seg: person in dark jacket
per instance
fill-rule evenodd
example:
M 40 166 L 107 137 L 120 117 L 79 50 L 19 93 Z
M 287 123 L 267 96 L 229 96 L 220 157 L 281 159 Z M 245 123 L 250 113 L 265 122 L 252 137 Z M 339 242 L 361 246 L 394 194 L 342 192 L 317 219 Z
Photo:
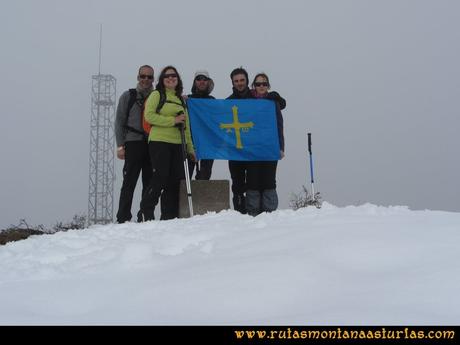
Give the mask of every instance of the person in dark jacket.
M 247 211 L 249 215 L 256 216 L 262 212 L 271 212 L 277 209 L 278 205 L 278 198 L 276 190 L 276 171 L 278 161 L 252 161 L 247 163 L 247 180 L 246 203 Z M 251 91 L 254 98 L 261 99 L 268 99 L 275 102 L 278 133 L 277 137 L 272 140 L 279 140 L 280 152 L 280 158 L 284 158 L 284 150 L 283 117 L 280 109 L 286 107 L 286 102 L 277 92 L 267 92 L 270 88 L 270 84 L 268 76 L 264 73 L 260 73 L 255 76 Z
M 148 187 L 152 174 L 151 165 L 148 148 L 147 139 L 142 127 L 142 108 L 145 100 L 151 92 L 154 79 L 154 71 L 152 67 L 148 65 L 144 65 L 139 68 L 137 79 L 138 83 L 136 89 L 133 89 L 134 102 L 130 102 L 132 96 L 130 90 L 125 91 L 121 96 L 118 103 L 114 127 L 117 146 L 117 158 L 124 160 L 123 173 L 123 181 L 120 194 L 119 205 L 118 211 L 116 216 L 118 223 L 123 223 L 132 219 L 131 209 L 134 191 L 140 174 L 142 171 L 142 184 L 143 192 Z
M 246 199 L 245 195 L 246 189 L 246 182 L 247 162 L 243 161 L 235 161 L 231 160 L 228 162 L 232 183 L 232 190 L 233 196 L 232 198 L 234 209 L 242 214 L 246 214 Z M 248 73 L 242 66 L 233 70 L 230 75 L 233 87 L 233 93 L 226 99 L 241 99 L 254 98 L 248 85 L 249 85 Z
M 216 99 L 211 95 L 210 95 L 214 87 L 214 81 L 209 77 L 209 73 L 205 70 L 198 70 L 195 74 L 193 85 L 191 91 L 192 93 L 187 96 L 189 98 L 193 98 Z M 197 166 L 197 169 L 195 177 L 196 180 L 210 180 L 212 172 L 212 167 L 215 160 L 209 159 L 202 159 L 195 163 L 189 160 L 189 173 L 192 177 L 194 170 L 195 166 Z

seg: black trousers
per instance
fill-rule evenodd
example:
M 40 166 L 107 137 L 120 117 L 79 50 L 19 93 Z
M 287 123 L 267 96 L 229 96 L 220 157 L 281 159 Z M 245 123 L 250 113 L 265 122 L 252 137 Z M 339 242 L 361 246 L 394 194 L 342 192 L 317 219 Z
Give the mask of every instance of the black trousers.
M 231 187 L 233 194 L 244 194 L 246 190 L 246 180 L 247 162 L 243 161 L 228 161 L 229 169 L 232 181 L 232 185 Z
M 129 141 L 125 143 L 125 160 L 123 170 L 123 181 L 120 194 L 119 205 L 117 216 L 117 222 L 122 223 L 131 220 L 132 216 L 131 211 L 133 196 L 140 173 L 142 172 L 142 192 L 143 194 L 150 184 L 152 173 L 150 157 L 148 149 L 148 145 L 146 141 Z
M 195 177 L 196 180 L 210 180 L 212 172 L 212 165 L 213 167 L 214 160 L 207 159 L 203 159 L 199 161 L 199 170 L 197 169 Z M 197 163 L 193 162 L 189 159 L 189 174 L 191 178 L 192 178 L 194 170 L 197 164 Z
M 246 213 L 245 197 L 244 192 L 245 194 L 247 188 L 246 184 L 247 162 L 245 161 L 228 161 L 229 169 L 232 181 L 232 185 L 231 187 L 233 195 L 233 198 L 232 198 L 234 209 L 244 214 Z
M 276 189 L 276 175 L 277 165 L 278 161 L 253 161 L 247 163 L 247 190 L 255 190 L 260 191 L 270 189 Z
M 185 178 L 181 144 L 174 144 L 154 141 L 149 143 L 149 150 L 153 174 L 149 188 L 143 194 L 141 204 L 141 209 L 137 217 L 143 220 L 150 220 L 154 219 L 154 210 L 159 201 L 160 195 L 162 196 L 161 205 L 162 212 L 161 217 L 162 220 L 171 219 L 178 217 L 179 211 L 179 196 L 180 180 Z

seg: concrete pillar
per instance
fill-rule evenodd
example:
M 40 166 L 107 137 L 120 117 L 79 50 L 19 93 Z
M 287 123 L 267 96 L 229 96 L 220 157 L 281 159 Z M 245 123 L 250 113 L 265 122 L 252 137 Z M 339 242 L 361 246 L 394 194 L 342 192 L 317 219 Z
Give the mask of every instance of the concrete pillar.
M 230 185 L 228 180 L 192 180 L 191 183 L 192 198 L 194 215 L 201 215 L 211 211 L 219 212 L 220 210 L 230 209 Z M 179 208 L 179 218 L 186 218 L 190 217 L 186 186 L 185 180 L 182 180 L 180 185 Z

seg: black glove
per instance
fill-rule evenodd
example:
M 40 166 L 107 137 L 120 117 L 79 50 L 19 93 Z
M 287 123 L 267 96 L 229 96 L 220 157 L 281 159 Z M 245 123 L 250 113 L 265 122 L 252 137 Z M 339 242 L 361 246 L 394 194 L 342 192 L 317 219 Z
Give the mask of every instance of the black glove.
M 282 110 L 286 107 L 286 100 L 279 95 L 280 94 L 275 91 L 272 91 L 267 94 L 266 99 L 272 100 L 278 103 L 281 111 Z
M 185 126 L 185 123 L 177 123 L 176 122 L 175 127 L 178 127 L 180 129 Z M 180 111 L 176 113 L 176 116 L 182 115 L 185 113 L 182 111 Z

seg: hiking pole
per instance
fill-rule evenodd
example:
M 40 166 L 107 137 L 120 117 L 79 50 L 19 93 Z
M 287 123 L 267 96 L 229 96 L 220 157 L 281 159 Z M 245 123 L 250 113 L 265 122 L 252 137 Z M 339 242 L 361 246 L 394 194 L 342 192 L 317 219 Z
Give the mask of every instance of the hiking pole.
M 314 189 L 314 181 L 313 166 L 313 162 L 311 146 L 311 133 L 308 133 L 308 147 L 310 163 L 310 167 L 311 185 L 312 195 L 314 199 L 315 194 Z
M 188 201 L 190 216 L 192 218 L 194 214 L 193 210 L 192 197 L 190 179 L 188 164 L 188 161 L 186 148 L 185 127 L 185 123 L 181 123 L 180 125 L 179 123 L 179 129 L 181 133 L 181 138 L 182 150 L 184 169 L 185 173 L 186 185 Z M 184 113 L 185 112 L 181 111 L 176 114 L 176 116 L 184 114 Z
M 311 146 L 312 146 L 311 137 L 311 133 L 307 133 L 308 139 L 308 147 L 310 163 L 310 171 L 311 181 L 312 199 L 312 204 L 319 208 L 321 207 L 321 202 L 320 198 L 319 193 L 315 193 L 314 187 L 314 183 L 313 162 L 313 158 Z

